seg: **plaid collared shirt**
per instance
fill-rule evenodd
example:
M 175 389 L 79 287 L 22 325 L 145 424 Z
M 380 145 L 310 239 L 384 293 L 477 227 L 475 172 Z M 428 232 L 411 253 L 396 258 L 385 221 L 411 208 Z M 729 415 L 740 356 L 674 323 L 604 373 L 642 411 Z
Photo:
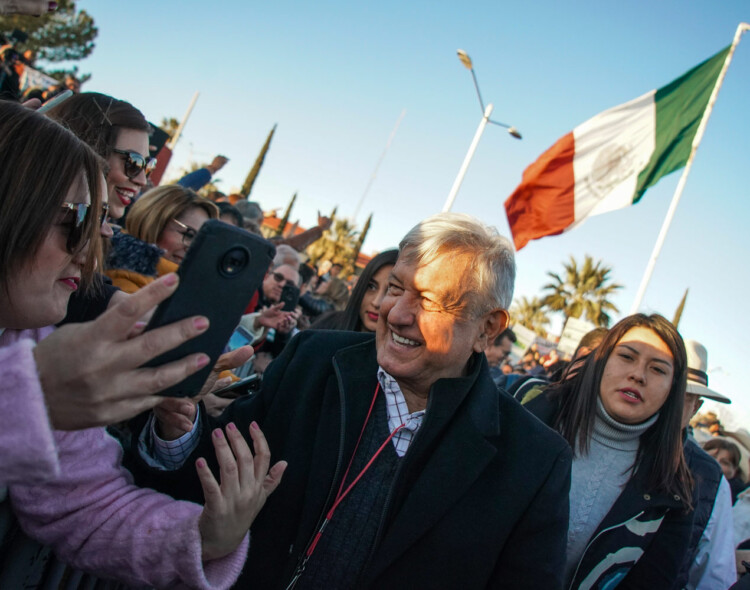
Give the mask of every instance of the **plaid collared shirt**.
M 389 430 L 392 431 L 402 424 L 405 425 L 392 437 L 392 442 L 399 457 L 403 457 L 421 425 L 425 414 L 425 409 L 410 414 L 403 394 L 395 379 L 379 367 L 377 377 L 386 400 Z M 173 441 L 166 441 L 158 437 L 155 427 L 155 422 L 152 416 L 149 423 L 139 438 L 139 444 L 140 454 L 148 464 L 155 468 L 171 470 L 181 467 L 198 444 L 199 438 L 195 428 L 178 439 Z
M 391 432 L 403 423 L 404 427 L 395 434 L 392 439 L 397 455 L 403 457 L 422 423 L 425 413 L 425 409 L 410 414 L 403 394 L 396 380 L 379 366 L 378 368 L 377 377 L 385 396 L 388 416 L 388 424 Z

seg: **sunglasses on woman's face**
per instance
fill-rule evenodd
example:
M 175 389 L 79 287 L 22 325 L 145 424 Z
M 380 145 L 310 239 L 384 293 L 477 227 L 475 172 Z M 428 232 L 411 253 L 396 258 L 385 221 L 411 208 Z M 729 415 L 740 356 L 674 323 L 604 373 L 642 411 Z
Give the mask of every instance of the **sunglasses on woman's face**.
M 150 157 L 146 158 L 136 151 L 113 149 L 113 152 L 122 156 L 124 160 L 124 171 L 126 176 L 130 179 L 135 179 L 143 170 L 147 178 L 155 167 L 157 162 L 156 158 Z
M 90 208 L 90 204 L 84 203 L 62 203 L 63 215 L 60 224 L 68 229 L 68 235 L 66 244 L 66 248 L 70 254 L 74 254 L 80 250 L 87 227 L 88 212 Z M 109 208 L 107 203 L 101 204 L 102 210 L 98 220 L 100 226 L 105 223 Z
M 66 246 L 67 251 L 71 254 L 74 254 L 80 250 L 84 244 L 84 237 L 86 236 L 88 227 L 87 220 L 90 204 L 86 203 L 62 203 L 63 216 L 59 223 L 62 226 L 66 227 L 68 231 Z M 105 211 L 101 220 L 102 223 L 107 212 Z

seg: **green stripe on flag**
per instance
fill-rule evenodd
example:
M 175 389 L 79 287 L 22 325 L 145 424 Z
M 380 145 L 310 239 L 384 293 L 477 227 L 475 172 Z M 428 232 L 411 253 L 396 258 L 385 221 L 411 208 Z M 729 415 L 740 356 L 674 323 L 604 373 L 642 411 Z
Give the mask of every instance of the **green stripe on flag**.
M 633 202 L 638 202 L 648 188 L 657 183 L 660 178 L 686 165 L 691 149 L 692 143 L 714 87 L 730 48 L 729 46 L 667 85 L 657 90 L 655 94 L 656 119 L 655 148 L 648 165 L 640 172 Z

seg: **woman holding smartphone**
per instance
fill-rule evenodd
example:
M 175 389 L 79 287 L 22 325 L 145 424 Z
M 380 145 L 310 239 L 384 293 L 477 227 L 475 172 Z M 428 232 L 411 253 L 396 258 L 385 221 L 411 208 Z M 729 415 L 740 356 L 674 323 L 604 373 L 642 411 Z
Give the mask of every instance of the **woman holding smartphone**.
M 222 468 L 221 487 L 201 459 L 196 465 L 206 498 L 205 508 L 134 486 L 130 474 L 121 465 L 122 448 L 101 428 L 78 429 L 86 417 L 69 415 L 76 406 L 75 395 L 64 396 L 66 384 L 74 391 L 92 385 L 121 391 L 123 378 L 146 390 L 180 380 L 209 362 L 202 354 L 152 370 L 141 369 L 124 374 L 121 367 L 140 366 L 156 348 L 171 349 L 185 339 L 178 332 L 196 335 L 208 328 L 206 318 L 193 317 L 157 333 L 139 335 L 135 323 L 147 298 L 176 287 L 177 276 L 167 277 L 143 296 L 108 311 L 92 326 L 66 326 L 57 339 L 51 325 L 63 317 L 70 294 L 91 284 L 96 259 L 101 217 L 101 176 L 96 155 L 60 125 L 19 105 L 0 102 L 0 213 L 3 240 L 0 249 L 0 411 L 1 485 L 8 486 L 13 512 L 29 536 L 50 546 L 64 560 L 91 573 L 135 585 L 166 586 L 180 584 L 203 588 L 229 588 L 239 573 L 245 560 L 247 527 L 279 481 L 285 465 L 281 463 L 268 470 L 270 453 L 258 428 L 250 429 L 258 456 L 253 457 L 239 432 L 231 427 L 214 433 L 215 450 Z M 90 331 L 92 335 L 120 330 L 133 345 L 86 348 L 86 340 L 74 337 Z M 100 370 L 117 350 L 120 371 Z M 87 355 L 82 365 L 62 361 L 77 355 Z

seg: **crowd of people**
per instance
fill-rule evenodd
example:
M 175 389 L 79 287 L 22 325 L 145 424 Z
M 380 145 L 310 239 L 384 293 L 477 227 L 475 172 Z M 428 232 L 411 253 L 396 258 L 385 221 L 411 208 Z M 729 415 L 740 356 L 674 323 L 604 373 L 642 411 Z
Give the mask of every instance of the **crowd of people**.
M 585 335 L 572 356 L 519 349 L 508 315 L 517 271 L 512 244 L 492 227 L 468 215 L 443 213 L 418 222 L 395 247 L 376 254 L 354 278 L 342 276 L 346 260 L 313 267 L 304 251 L 330 228 L 331 220 L 320 215 L 316 227 L 291 236 L 268 238 L 276 254 L 236 323 L 243 345 L 228 343 L 205 385 L 190 398 L 167 398 L 158 394 L 209 364 L 209 356 L 200 352 L 154 368 L 147 363 L 212 328 L 201 314 L 144 332 L 150 313 L 179 287 L 178 269 L 207 220 L 219 220 L 263 237 L 263 207 L 237 195 L 197 195 L 227 160 L 223 155 L 173 184 L 152 185 L 149 176 L 157 164 L 149 152 L 149 123 L 134 105 L 103 94 L 76 89 L 73 96 L 38 114 L 44 94 L 22 103 L 7 96 L 0 103 L 0 484 L 0 588 L 40 587 L 344 588 L 749 588 L 750 548 L 750 451 L 726 435 L 701 437 L 690 425 L 704 398 L 729 404 L 730 399 L 708 387 L 707 350 L 659 315 L 635 314 Z

